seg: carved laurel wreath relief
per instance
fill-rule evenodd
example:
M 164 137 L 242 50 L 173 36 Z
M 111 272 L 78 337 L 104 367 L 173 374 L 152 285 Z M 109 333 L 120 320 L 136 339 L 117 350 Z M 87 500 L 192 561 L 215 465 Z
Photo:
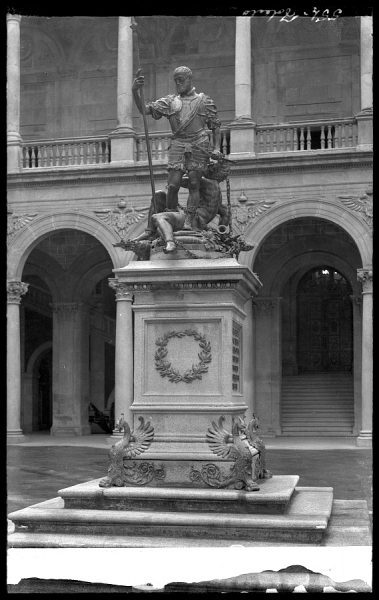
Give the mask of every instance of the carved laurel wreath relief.
M 202 335 L 195 330 L 188 329 L 183 331 L 172 331 L 165 334 L 162 338 L 158 338 L 155 343 L 158 347 L 155 353 L 155 367 L 160 373 L 161 377 L 167 377 L 172 382 L 176 383 L 181 382 L 190 383 L 196 379 L 202 380 L 202 375 L 208 372 L 209 364 L 212 359 L 210 342 Z M 200 361 L 187 370 L 183 373 L 173 367 L 171 363 L 166 358 L 168 354 L 168 341 L 173 338 L 183 338 L 186 336 L 192 336 L 195 340 L 199 342 L 200 351 L 198 354 Z

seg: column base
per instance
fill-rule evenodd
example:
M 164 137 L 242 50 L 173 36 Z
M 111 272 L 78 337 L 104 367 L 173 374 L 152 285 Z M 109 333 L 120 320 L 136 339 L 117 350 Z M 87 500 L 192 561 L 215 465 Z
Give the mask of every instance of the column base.
M 356 439 L 356 443 L 357 447 L 364 447 L 371 448 L 372 446 L 372 432 L 370 431 L 364 431 L 362 430 Z
M 230 151 L 230 156 L 231 160 L 236 160 L 254 158 L 255 156 L 255 131 L 256 123 L 248 119 L 235 120 L 229 126 L 231 134 Z
M 7 444 L 16 444 L 25 441 L 26 438 L 21 429 L 20 430 L 16 430 L 10 431 L 7 432 Z

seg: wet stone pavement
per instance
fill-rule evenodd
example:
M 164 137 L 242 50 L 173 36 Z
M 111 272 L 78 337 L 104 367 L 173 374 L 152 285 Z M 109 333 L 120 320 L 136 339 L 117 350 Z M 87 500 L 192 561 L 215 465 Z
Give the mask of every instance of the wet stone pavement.
M 102 448 L 59 446 L 49 446 L 35 447 L 14 445 L 7 448 L 7 469 L 8 513 L 56 497 L 59 489 L 105 476 L 107 472 L 108 462 L 108 450 Z M 267 467 L 276 475 L 300 475 L 299 486 L 325 486 L 334 488 L 334 499 L 358 499 L 367 500 L 369 511 L 372 512 L 372 452 L 368 449 L 308 450 L 268 449 L 266 456 Z

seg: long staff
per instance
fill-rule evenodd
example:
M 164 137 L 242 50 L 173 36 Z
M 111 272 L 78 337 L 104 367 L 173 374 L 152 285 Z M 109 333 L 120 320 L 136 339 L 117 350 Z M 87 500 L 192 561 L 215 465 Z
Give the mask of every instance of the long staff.
M 154 203 L 155 195 L 155 188 L 153 176 L 152 160 L 150 142 L 148 132 L 147 120 L 145 110 L 145 104 L 143 87 L 141 87 L 139 91 L 142 105 L 142 113 L 143 119 L 147 153 L 148 157 L 149 168 L 152 193 L 152 200 Z M 139 45 L 137 28 L 138 26 L 136 22 L 134 17 L 132 17 L 131 22 L 131 29 L 132 29 L 135 41 L 135 46 L 137 62 L 138 67 L 137 70 L 137 76 L 142 72 L 142 68 L 140 64 L 140 60 Z

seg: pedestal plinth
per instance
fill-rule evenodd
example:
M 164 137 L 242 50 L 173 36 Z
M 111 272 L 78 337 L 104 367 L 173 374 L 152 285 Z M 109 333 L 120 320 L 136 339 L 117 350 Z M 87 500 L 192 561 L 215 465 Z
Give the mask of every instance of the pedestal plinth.
M 139 426 L 139 417 L 151 422 L 154 428 L 154 439 L 149 449 L 135 460 L 159 462 L 165 469 L 165 484 L 172 482 L 190 483 L 189 474 L 193 468 L 199 469 L 199 462 L 226 463 L 226 471 L 231 463 L 214 455 L 209 449 L 205 438 L 208 427 L 221 416 L 225 416 L 224 429 L 231 431 L 233 417 L 244 416 L 249 399 L 244 396 L 242 348 L 243 325 L 245 317 L 244 306 L 249 297 L 256 294 L 261 284 L 249 268 L 240 264 L 233 258 L 161 260 L 131 262 L 124 268 L 115 271 L 115 277 L 133 293 L 134 331 L 134 399 L 131 407 L 134 430 Z

